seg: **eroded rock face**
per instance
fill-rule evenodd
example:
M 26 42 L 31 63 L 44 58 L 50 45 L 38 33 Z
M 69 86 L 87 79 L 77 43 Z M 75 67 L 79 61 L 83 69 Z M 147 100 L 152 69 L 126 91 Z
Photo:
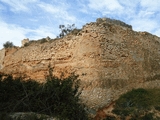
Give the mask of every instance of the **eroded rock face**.
M 132 27 L 126 25 L 116 24 L 113 22 L 107 22 L 106 19 L 102 19 L 95 22 L 93 22 L 85 25 L 80 32 L 76 35 L 68 35 L 63 38 L 51 41 L 41 44 L 37 44 L 25 47 L 7 49 L 0 52 L 1 57 L 0 60 L 0 72 L 2 72 L 14 75 L 26 74 L 29 77 L 36 80 L 43 81 L 47 71 L 49 63 L 54 69 L 54 74 L 59 77 L 63 71 L 66 76 L 73 72 L 79 75 L 80 80 L 81 79 L 84 89 L 82 93 L 82 98 L 85 103 L 91 108 L 96 109 L 103 106 L 108 104 L 117 99 L 119 95 L 133 88 L 144 87 L 142 88 L 155 87 L 160 87 L 160 38 L 156 36 L 150 34 L 146 32 L 137 32 L 132 30 Z
M 23 47 L 24 45 L 25 47 L 25 44 L 29 43 L 29 39 L 27 38 L 28 39 L 23 39 L 21 42 Z

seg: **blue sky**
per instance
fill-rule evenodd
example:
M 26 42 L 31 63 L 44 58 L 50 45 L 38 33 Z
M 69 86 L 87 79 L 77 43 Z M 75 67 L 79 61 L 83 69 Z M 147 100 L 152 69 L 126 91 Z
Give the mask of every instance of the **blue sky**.
M 49 36 L 51 38 L 55 38 L 59 34 L 59 30 L 58 26 L 61 24 L 67 25 L 68 24 L 75 24 L 77 28 L 80 28 L 87 23 L 96 21 L 97 18 L 102 17 L 107 17 L 120 20 L 125 22 L 128 24 L 132 25 L 133 29 L 137 31 L 147 31 L 151 33 L 160 37 L 160 0 L 0 0 L 0 50 L 3 46 L 6 41 L 12 41 L 16 46 L 21 46 L 21 42 L 24 38 L 28 38 L 31 40 L 35 40 Z

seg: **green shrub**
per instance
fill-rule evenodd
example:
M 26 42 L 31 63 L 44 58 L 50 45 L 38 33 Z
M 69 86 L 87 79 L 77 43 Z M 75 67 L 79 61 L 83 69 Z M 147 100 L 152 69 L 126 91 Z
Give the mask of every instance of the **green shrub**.
M 159 111 L 160 111 L 160 104 L 159 106 L 155 106 L 155 109 Z
M 115 107 L 112 112 L 118 115 L 123 117 L 128 116 L 132 116 L 132 119 L 138 120 L 142 120 L 143 119 L 139 116 L 144 116 L 142 117 L 146 120 L 152 117 L 153 117 L 153 115 L 149 113 L 148 113 L 151 109 L 156 108 L 154 109 L 159 110 L 160 100 L 160 95 L 159 97 L 160 91 L 160 89 L 146 89 L 141 88 L 137 89 L 133 89 L 133 90 L 126 93 L 120 96 L 120 97 L 116 102 Z M 150 120 L 152 120 L 151 118 Z
M 28 42 L 24 44 L 24 48 L 25 47 L 39 43 L 42 44 L 49 41 L 47 41 L 47 38 L 41 38 L 43 39 L 35 40 L 31 40 Z M 48 37 L 48 38 L 50 41 L 52 40 Z
M 85 107 L 81 102 L 79 98 L 80 92 L 78 91 L 79 85 L 79 83 L 78 76 L 73 75 L 69 77 L 62 80 L 58 78 L 53 76 L 50 73 L 50 75 L 46 77 L 46 82 L 45 84 L 41 84 L 35 81 L 31 80 L 24 81 L 23 78 L 19 78 L 13 79 L 12 76 L 5 76 L 5 79 L 2 74 L 1 76 L 0 74 L 0 112 L 12 113 L 13 112 L 34 112 L 58 117 L 59 119 L 78 120 L 85 120 L 87 119 L 87 115 L 84 109 Z
M 7 41 L 7 42 L 3 44 L 4 49 L 5 48 L 9 48 L 14 47 L 13 43 L 9 41 Z
M 134 89 L 131 91 L 121 96 L 116 102 L 115 109 L 114 108 L 113 112 L 119 115 L 123 115 L 126 116 L 135 111 L 136 111 L 137 107 L 139 109 L 146 109 L 151 103 L 148 101 L 151 100 L 147 97 L 149 93 L 144 89 L 140 88 L 138 89 Z M 146 99 L 147 98 L 149 99 Z
M 25 43 L 24 46 L 25 47 L 29 46 L 31 43 L 32 42 L 27 42 L 29 43 Z
M 39 40 L 40 44 L 47 42 L 46 38 L 43 38 Z
M 117 119 L 113 116 L 108 116 L 104 119 L 107 120 L 115 120 Z
M 153 115 L 153 113 L 150 113 L 146 114 L 142 117 L 141 116 L 141 120 L 154 120 Z
M 4 112 L 0 112 L 0 120 L 12 120 L 10 116 L 6 113 Z
M 23 47 L 26 47 L 36 43 L 38 41 L 32 40 L 31 40 L 23 45 L 25 46 Z
M 70 33 L 74 30 L 76 29 L 75 24 L 70 25 L 68 24 L 67 26 L 63 25 L 59 25 L 59 28 L 61 32 L 60 32 L 59 36 L 56 37 L 61 38 Z M 77 30 L 78 30 L 78 29 L 77 28 Z M 75 32 L 76 32 L 76 31 L 75 30 Z

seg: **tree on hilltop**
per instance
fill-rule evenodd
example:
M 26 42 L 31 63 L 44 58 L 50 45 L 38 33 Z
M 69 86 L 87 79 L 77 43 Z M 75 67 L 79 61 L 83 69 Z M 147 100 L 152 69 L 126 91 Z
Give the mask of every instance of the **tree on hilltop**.
M 63 25 L 59 25 L 60 32 L 59 36 L 56 37 L 61 38 L 73 31 L 75 28 L 76 30 L 75 24 L 70 25 L 68 24 L 67 26 Z
M 12 42 L 8 41 L 4 43 L 3 46 L 5 48 L 9 48 L 14 47 L 14 44 Z

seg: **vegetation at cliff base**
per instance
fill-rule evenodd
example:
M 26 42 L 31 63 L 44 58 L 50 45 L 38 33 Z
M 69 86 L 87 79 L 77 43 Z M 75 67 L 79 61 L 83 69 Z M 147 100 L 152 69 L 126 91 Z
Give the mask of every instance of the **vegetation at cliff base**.
M 126 93 L 120 96 L 120 97 L 116 102 L 114 110 L 112 112 L 118 115 L 122 118 L 124 119 L 128 116 L 132 117 L 131 118 L 131 120 L 159 120 L 160 118 L 159 116 L 156 116 L 156 113 L 160 112 L 160 89 L 146 89 L 141 88 L 137 89 L 133 89 L 133 90 Z
M 30 80 L 24 81 L 23 78 L 13 78 L 12 76 L 8 75 L 0 75 L 0 113 L 4 113 L 2 114 L 0 115 L 0 119 L 4 119 L 1 117 L 4 117 L 5 113 L 24 112 L 33 112 L 41 114 L 45 114 L 51 116 L 64 120 L 85 120 L 87 119 L 87 115 L 84 109 L 86 107 L 81 102 L 79 98 L 80 92 L 78 91 L 79 85 L 79 83 L 78 76 L 74 75 L 72 75 L 69 77 L 62 80 L 50 74 L 46 78 L 46 83 L 42 84 L 39 83 L 33 80 Z

